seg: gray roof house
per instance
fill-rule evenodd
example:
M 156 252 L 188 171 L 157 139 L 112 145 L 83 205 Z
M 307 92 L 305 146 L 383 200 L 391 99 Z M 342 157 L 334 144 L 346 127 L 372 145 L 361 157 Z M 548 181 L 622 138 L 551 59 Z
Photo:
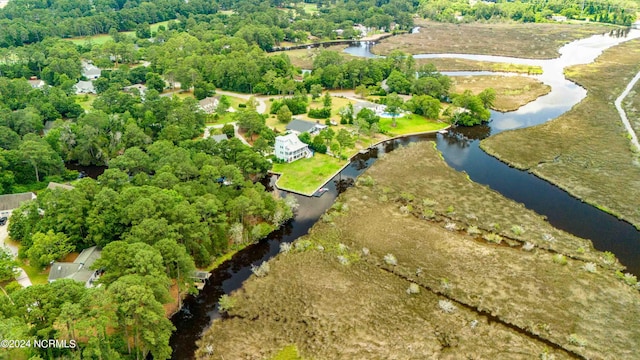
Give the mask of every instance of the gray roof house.
M 46 84 L 43 80 L 33 77 L 28 80 L 27 80 L 31 87 L 35 89 L 40 89 L 44 88 Z
M 101 69 L 97 67 L 90 62 L 86 61 L 82 61 L 82 70 L 81 72 L 84 77 L 90 80 L 94 80 L 100 77 L 101 75 Z
M 212 97 L 208 97 L 203 99 L 199 101 L 199 105 L 202 110 L 207 113 L 213 113 L 219 105 L 219 101 L 220 97 L 219 96 L 216 96 Z
M 377 114 L 383 112 L 386 106 L 382 105 L 364 101 L 362 102 L 358 102 L 353 105 L 353 115 L 356 116 L 363 109 L 369 109 L 373 111 Z
M 93 264 L 100 256 L 101 251 L 95 246 L 83 250 L 73 263 L 54 262 L 51 267 L 48 279 L 49 283 L 59 279 L 66 278 L 85 283 L 85 287 L 92 287 L 94 282 L 98 277 L 99 271 L 90 269 Z
M 74 186 L 68 184 L 64 184 L 53 182 L 49 182 L 47 189 L 53 190 L 56 189 L 66 190 L 70 190 L 74 189 Z
M 220 134 L 218 135 L 212 135 L 210 136 L 214 141 L 218 143 L 224 140 L 228 140 L 228 138 L 226 134 Z
M 135 84 L 133 85 L 127 86 L 122 89 L 125 90 L 123 91 L 131 93 L 133 89 L 137 89 L 139 93 L 141 96 L 145 94 L 147 90 L 147 88 L 145 85 L 139 84 Z
M 0 211 L 4 211 L 11 210 L 18 208 L 22 203 L 36 198 L 36 195 L 32 192 L 26 192 L 28 193 L 8 194 L 4 195 L 0 195 Z
M 96 94 L 92 81 L 81 81 L 83 80 L 77 82 L 74 86 L 76 94 Z
M 316 123 L 308 121 L 298 119 L 294 119 L 286 125 L 286 130 L 293 133 L 297 135 L 303 133 L 307 132 L 311 134 L 318 132 L 327 127 L 326 125 Z

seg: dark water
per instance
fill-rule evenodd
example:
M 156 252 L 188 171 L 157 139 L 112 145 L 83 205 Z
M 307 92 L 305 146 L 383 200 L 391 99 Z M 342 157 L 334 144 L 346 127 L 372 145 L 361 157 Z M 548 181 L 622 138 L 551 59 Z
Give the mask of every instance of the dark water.
M 561 50 L 562 58 L 551 60 L 529 60 L 465 55 L 460 56 L 491 61 L 506 61 L 514 63 L 529 63 L 543 67 L 544 74 L 535 77 L 552 86 L 552 92 L 514 112 L 504 114 L 492 112 L 492 123 L 472 128 L 454 129 L 447 134 L 412 136 L 384 143 L 353 159 L 350 165 L 325 186 L 331 190 L 318 199 L 295 195 L 301 205 L 294 219 L 262 241 L 245 249 L 213 272 L 209 283 L 198 296 L 185 299 L 183 308 L 170 319 L 177 328 L 170 341 L 174 354 L 173 359 L 191 359 L 196 348 L 195 342 L 218 316 L 217 301 L 220 296 L 242 287 L 242 283 L 251 275 L 251 265 L 258 265 L 276 255 L 282 242 L 290 242 L 307 233 L 310 228 L 333 203 L 338 194 L 354 179 L 373 163 L 379 155 L 415 141 L 434 140 L 449 165 L 457 170 L 467 172 L 473 181 L 485 184 L 509 198 L 522 203 L 528 208 L 546 216 L 552 225 L 581 237 L 591 239 L 597 249 L 612 251 L 631 272 L 640 275 L 640 233 L 631 225 L 578 200 L 556 187 L 528 173 L 510 167 L 483 152 L 479 147 L 479 140 L 505 130 L 527 127 L 542 123 L 561 115 L 585 97 L 586 91 L 565 79 L 561 69 L 569 65 L 592 62 L 603 49 L 613 45 L 617 41 L 604 37 L 594 37 L 572 43 Z M 369 52 L 371 44 L 361 43 L 345 50 L 351 54 L 368 57 L 374 56 Z M 630 35 L 640 38 L 640 31 Z M 425 55 L 422 57 L 436 57 L 440 55 Z
M 65 163 L 65 167 L 70 170 L 76 170 L 88 177 L 95 179 L 103 173 L 109 167 L 105 166 L 97 166 L 93 165 L 87 166 L 80 165 L 77 163 Z

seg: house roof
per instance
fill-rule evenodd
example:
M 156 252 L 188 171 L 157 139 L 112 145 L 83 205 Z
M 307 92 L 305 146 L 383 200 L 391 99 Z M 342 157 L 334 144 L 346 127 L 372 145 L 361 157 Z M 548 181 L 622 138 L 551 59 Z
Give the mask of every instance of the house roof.
M 95 246 L 83 250 L 73 263 L 54 262 L 51 267 L 50 273 L 48 278 L 49 282 L 63 278 L 68 278 L 83 282 L 87 282 L 95 272 L 91 267 L 96 260 L 100 257 L 100 250 Z
M 210 137 L 217 142 L 220 142 L 224 140 L 228 140 L 228 138 L 226 134 L 220 134 L 218 135 L 211 135 Z
M 82 75 L 86 77 L 87 78 L 100 77 L 101 73 L 101 69 L 89 62 L 83 61 L 82 64 Z
M 276 137 L 276 139 L 275 139 L 277 143 L 282 143 L 287 149 L 287 151 L 296 151 L 303 148 L 307 147 L 308 145 L 304 143 L 298 138 L 296 134 L 291 133 L 286 135 Z
M 134 89 L 137 89 L 141 94 L 147 91 L 147 87 L 145 85 L 139 84 L 135 84 L 133 85 L 127 86 L 122 89 L 125 91 L 130 91 Z
M 27 193 L 10 194 L 4 195 L 0 195 L 0 211 L 12 210 L 19 207 L 23 202 L 31 200 L 36 198 L 36 196 L 32 191 Z
M 31 87 L 34 88 L 40 88 L 44 87 L 45 83 L 43 80 L 37 79 L 29 79 L 31 80 L 27 80 Z
M 54 189 L 71 190 L 75 187 L 67 184 L 56 183 L 54 182 L 49 182 L 47 189 Z
M 81 81 L 83 80 L 77 82 L 74 86 L 76 90 L 76 93 L 95 93 L 95 88 L 94 90 L 93 82 L 89 81 Z
M 286 125 L 286 129 L 288 130 L 292 130 L 301 133 L 308 132 L 316 126 L 316 123 L 298 119 L 294 119 Z

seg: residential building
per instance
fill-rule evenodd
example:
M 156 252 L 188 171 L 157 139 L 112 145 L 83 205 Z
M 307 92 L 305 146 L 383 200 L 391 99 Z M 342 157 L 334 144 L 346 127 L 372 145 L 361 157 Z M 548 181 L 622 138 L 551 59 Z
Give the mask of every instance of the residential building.
M 139 84 L 135 84 L 133 85 L 127 86 L 123 88 L 123 91 L 130 93 L 133 92 L 134 89 L 137 89 L 140 95 L 143 97 L 147 90 L 147 88 L 145 85 Z
M 93 287 L 93 283 L 99 276 L 101 272 L 100 270 L 92 270 L 91 267 L 95 261 L 99 258 L 101 251 L 95 246 L 83 250 L 72 263 L 58 262 L 54 262 L 51 267 L 48 279 L 49 283 L 62 278 L 67 278 L 84 283 L 86 287 Z
M 210 136 L 214 141 L 218 143 L 224 140 L 228 140 L 228 138 L 226 134 L 220 134 L 218 135 L 212 135 Z
M 276 158 L 283 160 L 287 162 L 291 162 L 299 159 L 312 156 L 312 154 L 308 147 L 308 145 L 299 140 L 297 134 L 291 133 L 283 136 L 279 136 L 275 138 L 275 154 Z
M 86 61 L 82 61 L 82 70 L 81 72 L 84 77 L 89 80 L 94 80 L 100 77 L 101 75 L 101 69 L 97 67 L 90 62 Z
M 319 132 L 327 127 L 326 125 L 298 119 L 294 119 L 286 125 L 286 130 L 291 133 L 298 135 L 307 132 L 312 135 Z
M 554 21 L 558 22 L 562 22 L 567 21 L 567 17 L 566 16 L 558 15 L 554 15 L 551 17 Z
M 31 87 L 35 89 L 41 89 L 45 87 L 46 83 L 42 80 L 37 78 L 37 77 L 34 76 L 27 80 Z
M 203 99 L 199 101 L 199 105 L 202 110 L 207 113 L 213 113 L 216 109 L 218 106 L 220 97 L 219 96 L 216 96 L 212 97 L 208 97 Z
M 74 85 L 76 95 L 77 94 L 96 94 L 96 92 L 92 81 L 84 81 L 80 80 L 79 82 Z
M 383 105 L 373 103 L 369 102 L 358 102 L 353 105 L 353 114 L 354 118 L 362 109 L 369 109 L 373 111 L 378 115 L 379 115 L 384 112 L 386 107 Z
M 11 210 L 18 208 L 22 203 L 35 199 L 36 195 L 32 192 L 25 193 L 9 194 L 4 195 L 0 195 L 0 211 L 4 211 Z

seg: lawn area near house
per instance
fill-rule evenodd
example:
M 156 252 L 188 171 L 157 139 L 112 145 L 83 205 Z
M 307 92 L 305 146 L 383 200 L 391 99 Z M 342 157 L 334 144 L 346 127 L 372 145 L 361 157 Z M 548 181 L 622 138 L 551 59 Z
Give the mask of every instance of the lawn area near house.
M 342 160 L 323 154 L 316 153 L 312 158 L 307 158 L 298 160 L 291 163 L 274 163 L 272 170 L 274 172 L 282 174 L 277 182 L 278 187 L 282 189 L 290 190 L 308 195 L 311 195 L 333 175 L 337 171 L 349 161 L 347 160 Z
M 95 34 L 97 35 L 75 37 L 64 39 L 65 40 L 70 41 L 77 45 L 82 45 L 88 42 L 99 45 L 104 43 L 111 39 L 111 36 L 108 34 Z M 170 20 L 156 23 L 150 25 L 150 29 L 152 33 L 158 31 L 159 26 L 164 25 L 166 28 L 169 21 L 178 21 L 176 20 Z M 135 37 L 135 31 L 125 31 L 119 33 L 136 38 Z
M 97 95 L 89 94 L 83 94 L 85 95 L 80 95 L 75 98 L 76 103 L 80 105 L 85 111 L 89 111 L 93 109 L 92 106 L 93 101 L 97 98 Z
M 396 136 L 408 134 L 441 130 L 449 126 L 447 123 L 438 121 L 431 120 L 422 116 L 414 114 L 410 114 L 400 118 L 396 118 L 396 127 L 391 126 L 392 122 L 392 118 L 381 118 L 380 123 L 380 129 L 386 132 L 390 136 Z

